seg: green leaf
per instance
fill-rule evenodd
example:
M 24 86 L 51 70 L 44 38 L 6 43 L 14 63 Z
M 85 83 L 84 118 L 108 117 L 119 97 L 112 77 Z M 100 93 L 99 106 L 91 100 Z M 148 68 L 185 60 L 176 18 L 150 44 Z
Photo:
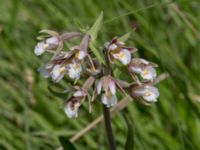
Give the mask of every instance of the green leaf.
M 100 13 L 102 14 L 100 14 L 95 22 L 88 32 L 88 33 L 91 37 L 91 40 L 89 46 L 92 51 L 99 61 L 100 63 L 105 64 L 105 62 L 104 57 L 103 57 L 101 52 L 99 52 L 99 51 L 95 46 L 95 39 L 97 38 L 99 30 L 100 30 L 103 22 L 103 12 Z
M 133 150 L 134 148 L 134 133 L 133 124 L 128 116 L 129 115 L 123 114 L 125 120 L 128 128 L 127 139 L 126 138 L 125 150 Z
M 93 25 L 88 32 L 91 36 L 91 40 L 94 41 L 97 37 L 99 31 L 102 25 L 103 21 L 103 13 L 102 11 Z
M 63 136 L 59 136 L 59 140 L 64 150 L 76 150 L 76 149 L 72 143 L 65 137 Z
M 54 89 L 52 88 L 54 87 L 48 86 L 48 89 L 50 92 L 51 93 L 55 96 L 56 96 L 62 99 L 66 99 L 68 94 L 60 92 L 58 92 Z
M 132 31 L 129 32 L 117 39 L 122 42 L 123 42 L 127 41 L 130 36 L 132 32 Z
M 101 52 L 99 52 L 99 50 L 93 45 L 95 44 L 90 42 L 89 47 L 97 58 L 100 63 L 105 64 L 105 61 L 103 56 Z

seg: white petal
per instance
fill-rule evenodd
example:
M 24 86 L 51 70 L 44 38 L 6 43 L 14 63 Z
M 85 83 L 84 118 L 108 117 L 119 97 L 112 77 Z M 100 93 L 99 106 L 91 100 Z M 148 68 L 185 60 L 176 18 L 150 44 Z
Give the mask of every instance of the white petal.
M 121 60 L 121 62 L 125 65 L 129 64 L 131 60 L 131 54 L 129 50 L 123 50 L 124 56 L 125 56 L 124 59 Z
M 101 98 L 102 103 L 108 107 L 114 106 L 117 102 L 117 97 L 114 95 L 113 94 L 110 98 L 108 97 L 104 94 L 103 94 Z
M 110 100 L 110 106 L 108 107 L 114 106 L 117 102 L 117 98 L 114 94 Z
M 155 79 L 156 75 L 156 71 L 153 67 L 149 66 L 147 67 L 145 67 L 140 74 L 143 79 L 151 80 L 151 81 Z
M 150 63 L 146 60 L 141 58 L 139 58 L 139 61 L 142 63 L 147 65 L 148 64 Z
M 86 93 L 84 91 L 78 90 L 80 91 L 76 91 L 73 95 L 75 97 L 79 97 L 86 96 Z
M 115 82 L 112 80 L 110 80 L 109 87 L 112 94 L 115 95 L 116 91 L 116 89 Z
M 56 82 L 60 81 L 64 76 L 65 72 L 65 67 L 63 67 L 60 65 L 55 65 L 52 70 L 51 75 L 52 79 Z
M 117 48 L 117 45 L 116 44 L 113 44 L 109 45 L 108 49 L 111 50 L 113 50 Z
M 107 98 L 105 94 L 102 94 L 101 100 L 103 104 L 107 105 Z
M 68 73 L 69 77 L 73 79 L 77 79 L 80 78 L 80 74 L 82 70 L 82 68 L 80 64 L 72 63 L 74 64 L 71 64 L 69 65 L 70 69 L 69 67 Z
M 159 92 L 157 88 L 153 86 L 148 86 L 146 87 L 145 88 L 145 92 L 143 96 L 144 99 L 149 102 L 156 102 L 159 95 Z
M 59 40 L 58 37 L 50 37 L 52 38 L 47 38 L 46 41 L 47 44 L 51 44 L 58 45 L 59 44 Z
M 41 42 L 37 43 L 36 47 L 35 45 L 34 53 L 38 56 L 44 53 L 45 49 L 44 46 L 45 48 L 45 43 L 44 42 Z
M 70 118 L 79 116 L 78 115 L 78 109 L 80 105 L 80 103 L 72 104 L 71 100 L 70 102 L 67 102 L 69 103 L 65 106 L 64 110 L 65 114 Z M 72 106 L 73 105 L 75 106 Z M 72 108 L 73 107 L 75 108 Z
M 97 85 L 97 94 L 99 95 L 101 93 L 102 87 L 102 80 L 100 80 Z
M 50 75 L 49 71 L 46 69 L 46 65 L 44 65 L 39 68 L 38 69 L 38 70 L 40 73 L 44 78 L 48 78 Z
M 130 70 L 135 73 L 141 73 L 142 71 L 143 70 L 139 67 L 136 67 L 130 66 Z
M 87 55 L 85 51 L 79 51 L 78 54 L 78 56 L 77 56 L 79 60 L 83 60 L 81 59 L 85 58 L 86 54 Z
M 117 54 L 113 54 L 113 56 L 114 58 L 119 60 L 119 62 L 120 60 L 122 64 L 126 65 L 130 63 L 131 59 L 131 55 L 130 51 L 129 51 L 125 49 L 122 50 L 118 53 Z

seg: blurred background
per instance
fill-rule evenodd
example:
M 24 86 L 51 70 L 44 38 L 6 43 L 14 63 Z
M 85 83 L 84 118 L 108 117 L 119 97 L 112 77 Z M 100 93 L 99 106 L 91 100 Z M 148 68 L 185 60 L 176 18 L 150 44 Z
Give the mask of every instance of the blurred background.
M 45 56 L 37 57 L 34 55 L 33 50 L 37 42 L 36 38 L 40 29 L 51 29 L 59 32 L 70 31 L 77 31 L 79 26 L 86 28 L 92 25 L 102 10 L 104 13 L 104 23 L 98 38 L 98 44 L 101 45 L 115 36 L 120 36 L 130 31 L 131 29 L 136 28 L 127 43 L 136 47 L 139 49 L 136 55 L 144 58 L 159 64 L 158 74 L 165 73 L 169 74 L 168 78 L 160 82 L 157 86 L 160 91 L 160 97 L 157 103 L 150 106 L 144 106 L 136 102 L 130 103 L 124 110 L 113 117 L 112 122 L 116 143 L 119 150 L 123 150 L 126 140 L 128 130 L 126 122 L 122 114 L 122 112 L 128 115 L 132 124 L 134 132 L 134 148 L 138 150 L 195 150 L 200 149 L 200 57 L 200 0 L 174 0 L 176 1 L 165 0 L 80 0 L 0 0 L 0 117 L 0 149 L 5 150 L 47 150 L 56 149 L 59 145 L 58 136 L 62 135 L 68 138 L 72 136 L 86 126 L 97 117 L 102 114 L 102 109 L 98 103 L 94 103 L 94 108 L 91 114 L 88 111 L 88 106 L 84 105 L 79 112 L 79 117 L 76 119 L 68 119 L 61 108 L 62 104 L 62 100 L 50 93 L 47 87 L 50 81 L 40 76 L 36 69 L 45 61 Z M 108 146 L 103 121 L 73 144 L 77 149 L 98 150 L 107 150 Z

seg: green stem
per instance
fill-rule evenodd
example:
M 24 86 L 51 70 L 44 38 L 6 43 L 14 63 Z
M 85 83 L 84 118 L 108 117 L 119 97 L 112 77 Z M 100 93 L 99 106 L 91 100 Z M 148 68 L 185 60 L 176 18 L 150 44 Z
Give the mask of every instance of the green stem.
M 103 112 L 105 125 L 106 131 L 107 136 L 110 148 L 110 150 L 116 150 L 116 146 L 112 130 L 111 121 L 109 108 L 107 108 L 104 104 L 103 106 Z M 108 58 L 108 54 L 106 50 L 107 49 L 104 49 L 104 53 L 106 62 L 106 65 L 104 67 L 104 72 L 103 70 L 104 75 L 108 75 L 111 74 L 110 63 Z
M 103 107 L 103 112 L 105 125 L 106 131 L 107 136 L 110 148 L 110 150 L 116 150 L 116 146 L 115 141 L 113 135 L 111 123 L 110 112 L 109 113 L 109 108 L 107 108 L 104 104 Z

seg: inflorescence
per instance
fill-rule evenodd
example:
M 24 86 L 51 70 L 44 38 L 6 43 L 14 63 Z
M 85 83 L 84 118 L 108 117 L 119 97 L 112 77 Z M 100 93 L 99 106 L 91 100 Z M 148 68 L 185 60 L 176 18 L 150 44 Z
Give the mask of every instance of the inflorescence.
M 44 34 L 39 37 L 40 40 L 35 47 L 34 52 L 37 56 L 47 52 L 53 55 L 49 61 L 38 69 L 42 76 L 46 78 L 51 78 L 56 84 L 65 76 L 70 80 L 76 81 L 81 78 L 84 83 L 82 84 L 75 82 L 65 91 L 72 95 L 69 99 L 64 102 L 64 110 L 68 117 L 72 118 L 78 116 L 78 110 L 81 105 L 86 99 L 89 101 L 90 109 L 91 111 L 91 102 L 93 102 L 97 96 L 101 96 L 101 102 L 108 107 L 112 107 L 117 103 L 117 99 L 116 92 L 118 91 L 129 95 L 134 98 L 142 101 L 148 103 L 156 102 L 159 95 L 158 89 L 154 86 L 156 77 L 156 72 L 155 68 L 157 65 L 144 59 L 140 58 L 132 58 L 132 54 L 138 50 L 132 47 L 128 47 L 122 42 L 117 39 L 119 38 L 113 38 L 110 42 L 106 42 L 103 47 L 102 52 L 104 58 L 106 63 L 104 64 L 100 63 L 94 55 L 89 47 L 91 39 L 89 34 L 85 34 L 78 32 L 70 32 L 62 34 L 61 35 L 54 31 L 48 30 L 44 30 L 40 32 Z M 123 67 L 125 67 L 133 82 L 129 83 L 126 81 L 118 79 L 112 74 L 112 66 L 118 62 L 120 62 Z M 66 52 L 64 49 L 64 42 L 68 42 L 71 38 L 81 38 L 79 46 L 78 44 L 70 48 Z

